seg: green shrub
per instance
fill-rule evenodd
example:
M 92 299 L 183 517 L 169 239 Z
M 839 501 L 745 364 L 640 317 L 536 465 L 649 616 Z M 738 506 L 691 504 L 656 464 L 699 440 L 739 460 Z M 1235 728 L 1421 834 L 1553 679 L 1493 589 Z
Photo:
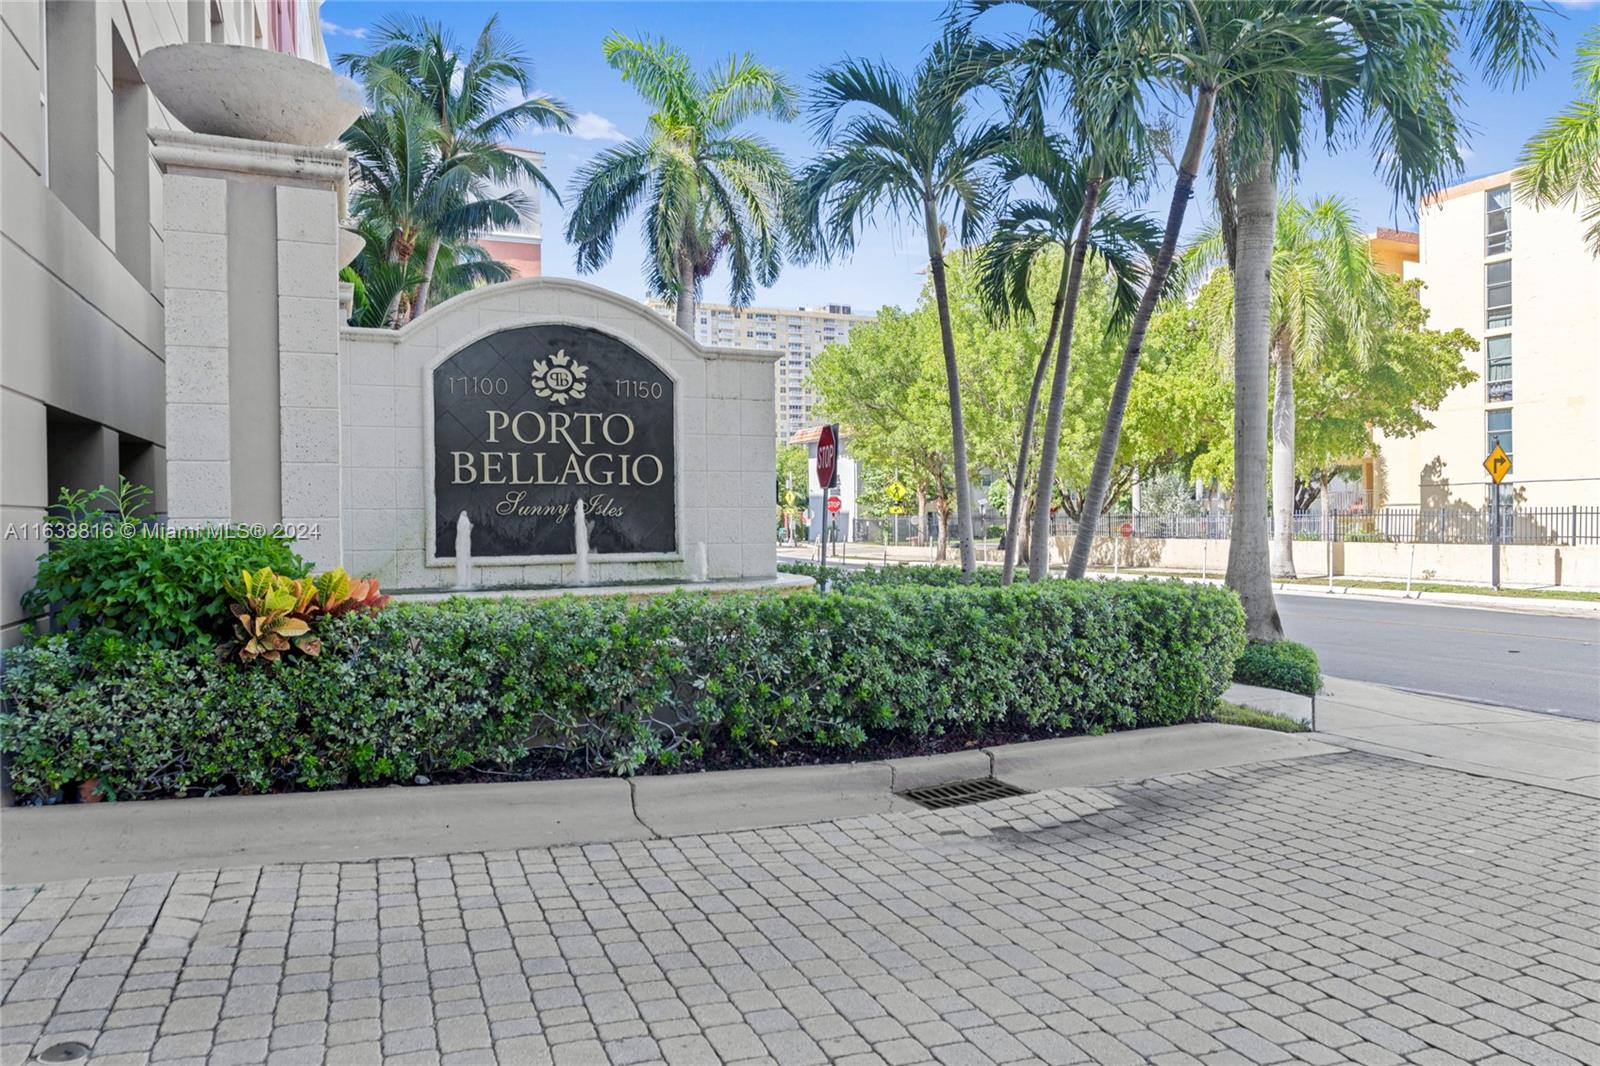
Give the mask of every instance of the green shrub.
M 36 795 L 89 778 L 118 798 L 382 783 L 470 768 L 517 774 L 554 762 L 627 774 L 648 766 L 676 767 L 716 755 L 724 762 L 805 751 L 839 753 L 886 739 L 972 734 L 1001 723 L 1090 731 L 1176 723 L 1209 714 L 1244 643 L 1242 610 L 1231 592 L 1179 583 L 1053 581 L 1004 589 L 857 585 L 845 593 L 709 596 L 682 593 L 633 604 L 622 598 L 531 600 L 456 598 L 439 605 L 395 604 L 378 614 L 347 614 L 320 627 L 321 655 L 247 665 L 215 659 L 209 647 L 161 648 L 104 636 L 61 633 L 6 652 L 0 690 L 11 703 L 0 724 L 18 795 Z
M 1322 682 L 1318 658 L 1310 647 L 1294 641 L 1281 640 L 1274 642 L 1252 642 L 1245 647 L 1239 657 L 1234 670 L 1234 680 L 1240 683 L 1312 695 L 1320 690 Z
M 35 585 L 21 598 L 24 609 L 36 615 L 52 614 L 57 628 L 106 629 L 147 644 L 170 647 L 213 643 L 225 633 L 231 620 L 224 583 L 244 571 L 267 567 L 291 577 L 303 577 L 309 569 L 290 547 L 286 537 L 220 529 L 174 530 L 145 523 L 138 517 L 151 491 L 122 480 L 118 490 L 62 491 L 50 521 L 52 537 L 51 549 L 39 558 Z

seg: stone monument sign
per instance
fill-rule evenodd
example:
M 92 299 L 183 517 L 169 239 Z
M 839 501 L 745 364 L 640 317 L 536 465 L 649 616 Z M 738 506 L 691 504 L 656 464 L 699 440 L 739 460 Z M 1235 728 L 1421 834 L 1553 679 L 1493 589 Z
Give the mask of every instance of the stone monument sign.
M 530 278 L 481 288 L 450 300 L 397 330 L 344 328 L 339 336 L 342 560 L 353 571 L 398 589 L 449 589 L 459 585 L 457 537 L 469 525 L 470 552 L 462 561 L 474 588 L 499 588 L 702 581 L 771 582 L 776 574 L 773 352 L 704 347 L 638 302 L 572 279 Z M 575 522 L 582 501 L 583 531 Z
M 431 561 L 454 560 L 457 520 L 464 511 L 472 524 L 472 557 L 502 563 L 575 556 L 575 503 L 581 499 L 588 524 L 587 548 L 593 556 L 668 557 L 677 551 L 677 478 L 674 433 L 674 381 L 649 359 L 617 337 L 580 325 L 544 324 L 508 328 L 475 341 L 433 366 L 427 392 L 431 405 Z

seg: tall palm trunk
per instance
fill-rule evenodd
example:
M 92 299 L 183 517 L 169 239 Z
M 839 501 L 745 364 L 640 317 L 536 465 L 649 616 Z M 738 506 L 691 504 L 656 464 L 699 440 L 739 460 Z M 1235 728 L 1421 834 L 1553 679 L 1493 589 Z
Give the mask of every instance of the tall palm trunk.
M 1293 524 L 1295 509 L 1295 439 L 1296 429 L 1293 376 L 1293 352 L 1286 333 L 1282 333 L 1276 345 L 1274 397 L 1272 403 L 1272 502 L 1273 530 L 1271 548 L 1271 572 L 1274 577 L 1293 578 L 1297 576 L 1293 556 Z
M 1035 370 L 1024 416 L 1018 457 L 1012 487 L 1010 505 L 1007 510 L 1002 577 L 1002 585 L 1011 585 L 1019 553 L 1019 534 L 1023 527 L 1021 512 L 1025 492 L 1026 474 L 1032 447 L 1034 424 L 1050 353 L 1061 318 L 1068 279 L 1067 270 L 1062 270 L 1053 304 L 1050 323 Z
M 409 263 L 415 247 L 414 236 L 409 236 L 402 230 L 397 230 L 390 240 L 389 262 L 402 265 Z M 392 295 L 384 313 L 382 324 L 387 327 L 394 322 L 405 292 L 404 287 L 400 285 Z
M 425 258 L 423 275 L 411 314 L 411 320 L 415 320 L 427 309 L 432 281 L 441 244 L 440 238 L 434 237 L 431 241 Z
M 1247 636 L 1254 641 L 1281 640 L 1283 633 L 1271 586 L 1267 506 L 1268 370 L 1270 339 L 1270 273 L 1274 240 L 1276 192 L 1271 153 L 1238 188 L 1236 198 L 1236 267 L 1234 273 L 1234 341 L 1235 446 L 1231 536 L 1225 584 L 1238 594 L 1245 610 Z M 1288 502 L 1292 509 L 1292 484 Z
M 694 274 L 692 254 L 687 247 L 677 254 L 678 290 L 676 296 L 675 322 L 678 327 L 689 336 L 694 337 Z
M 955 348 L 951 323 L 941 236 L 934 200 L 931 195 L 925 195 L 924 202 L 930 263 L 940 326 L 951 415 L 953 459 L 960 554 L 964 582 L 971 582 L 976 572 L 975 545 L 973 539 L 973 513 L 971 488 L 968 474 L 966 437 Z
M 1095 177 L 1086 182 L 1084 200 L 1078 231 L 1072 247 L 1068 286 L 1059 336 L 1049 406 L 1043 438 L 1033 521 L 1034 525 L 1033 537 L 1036 542 L 1046 543 L 1049 532 L 1049 502 L 1054 480 L 1060 442 L 1065 390 L 1070 369 L 1071 343 L 1089 237 L 1102 186 L 1102 179 Z M 1029 573 L 1031 582 L 1043 581 L 1048 575 L 1049 554 L 1041 551 L 1030 558 Z
M 1163 240 L 1132 322 L 1130 333 L 1110 402 L 1068 564 L 1068 577 L 1081 578 L 1086 571 L 1095 531 L 1109 488 L 1123 418 L 1142 349 L 1143 338 L 1173 263 L 1177 240 L 1202 158 L 1216 93 L 1215 87 L 1205 87 L 1199 94 L 1186 143 L 1178 168 Z

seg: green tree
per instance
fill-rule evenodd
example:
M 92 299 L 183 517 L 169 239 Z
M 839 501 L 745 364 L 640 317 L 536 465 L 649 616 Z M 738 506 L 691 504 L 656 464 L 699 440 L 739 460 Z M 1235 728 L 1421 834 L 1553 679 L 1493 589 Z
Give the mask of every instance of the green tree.
M 1553 118 L 1526 146 L 1518 160 L 1516 187 L 1519 197 L 1542 208 L 1565 204 L 1581 210 L 1587 228 L 1585 237 L 1593 253 L 1600 257 L 1600 26 L 1586 33 L 1579 47 L 1574 72 L 1579 95 L 1567 108 Z
M 490 16 L 469 51 L 439 24 L 419 17 L 392 15 L 378 22 L 369 52 L 340 55 L 338 63 L 364 82 L 371 108 L 344 137 L 358 186 L 351 202 L 354 213 L 385 233 L 385 262 L 399 265 L 382 287 L 394 290 L 385 304 L 386 317 L 392 317 L 404 296 L 411 295 L 411 318 L 427 309 L 441 250 L 454 250 L 457 265 L 480 262 L 486 257 L 466 250 L 473 236 L 493 226 L 510 226 L 532 214 L 532 201 L 519 190 L 495 193 L 495 189 L 526 178 L 559 196 L 540 168 L 527 157 L 507 149 L 504 143 L 529 126 L 567 129 L 571 113 L 558 99 L 532 91 L 530 59 L 499 29 L 497 16 Z M 393 281 L 410 277 L 406 268 L 419 244 L 424 248 L 422 267 L 410 286 L 394 286 Z M 457 279 L 482 276 L 469 270 Z M 503 106 L 513 93 L 520 101 Z
M 1442 331 L 1429 328 L 1419 296 L 1421 284 L 1385 276 L 1387 314 L 1360 347 L 1341 331 L 1322 348 L 1318 360 L 1298 360 L 1293 364 L 1296 436 L 1295 469 L 1302 504 L 1327 472 L 1353 463 L 1373 446 L 1374 430 L 1390 437 L 1409 437 L 1433 427 L 1429 418 L 1451 391 L 1471 383 L 1477 376 L 1465 366 L 1464 353 L 1478 349 L 1476 339 L 1460 329 Z M 1234 486 L 1234 438 L 1227 428 L 1232 416 L 1233 393 L 1227 386 L 1228 351 L 1231 347 L 1232 279 L 1219 270 L 1204 284 L 1191 304 L 1171 307 L 1156 319 L 1162 338 L 1151 340 L 1151 352 L 1210 365 L 1212 379 L 1221 388 L 1202 404 L 1212 408 L 1210 424 L 1198 427 L 1191 473 L 1227 488 Z M 1183 403 L 1185 410 L 1202 405 Z
M 1337 198 L 1320 198 L 1306 204 L 1287 194 L 1278 202 L 1270 281 L 1270 339 L 1274 372 L 1271 439 L 1272 571 L 1276 577 L 1293 578 L 1293 519 L 1296 501 L 1297 367 L 1306 363 L 1314 371 L 1327 352 L 1337 347 L 1365 365 L 1371 361 L 1377 329 L 1394 313 L 1389 303 L 1394 291 L 1371 257 L 1368 240 L 1346 205 Z M 1197 271 L 1225 260 L 1221 230 L 1213 225 L 1202 233 L 1186 254 L 1187 266 Z M 1231 320 L 1230 300 L 1220 309 Z
M 1036 265 L 1057 251 L 1067 270 L 1056 267 L 1057 282 L 1047 333 L 1034 369 L 1015 461 L 1006 527 L 1002 583 L 1011 583 L 1019 548 L 1018 532 L 1038 401 L 1048 372 L 1052 382 L 1041 452 L 1030 542 L 1044 545 L 1048 530 L 1051 492 L 1061 429 L 1076 317 L 1086 261 L 1111 272 L 1122 319 L 1131 315 L 1137 302 L 1144 265 L 1154 253 L 1160 231 L 1143 215 L 1125 213 L 1101 194 L 1107 183 L 1092 162 L 1086 166 L 1072 158 L 1068 144 L 1056 137 L 1027 138 L 1007 151 L 1003 177 L 1010 183 L 1024 183 L 1028 192 L 1009 201 L 996 219 L 993 235 L 980 252 L 982 299 L 998 322 L 1033 311 L 1030 279 Z M 1029 577 L 1038 581 L 1046 575 L 1048 552 L 1030 554 Z
M 976 572 L 971 483 L 959 370 L 950 319 L 945 270 L 945 215 L 951 215 L 963 245 L 974 241 L 992 199 L 992 162 L 1009 137 L 1001 124 L 972 122 L 965 96 L 976 80 L 974 49 L 967 38 L 953 34 L 937 43 L 909 78 L 885 64 L 850 58 L 819 73 L 809 108 L 817 134 L 826 145 L 821 156 L 806 168 L 799 179 L 798 211 L 805 248 L 823 258 L 854 249 L 858 231 L 882 208 L 915 220 L 924 233 L 938 318 L 945 374 L 962 569 L 968 582 Z
M 691 335 L 698 284 L 725 255 L 730 269 L 730 298 L 736 305 L 750 302 L 758 285 L 771 285 L 780 273 L 792 177 L 783 156 L 765 140 L 738 130 L 749 119 L 764 115 L 787 121 L 796 114 L 796 94 L 782 74 L 747 55 L 730 57 L 724 66 L 696 74 L 686 54 L 666 42 L 611 33 L 602 45 L 606 60 L 654 109 L 645 135 L 602 152 L 579 172 L 574 183 L 575 202 L 566 230 L 580 273 L 593 272 L 609 260 L 617 233 L 636 208 L 645 207 L 646 278 L 651 295 L 676 301 L 676 325 Z
M 854 457 L 870 468 L 897 471 L 897 478 L 916 496 L 919 522 L 924 520 L 929 503 L 940 517 L 937 558 L 947 558 L 949 517 L 954 499 L 955 470 L 950 451 L 950 416 L 936 313 L 926 301 L 912 314 L 888 307 L 881 309 L 875 321 L 852 329 L 848 343 L 828 346 L 814 360 L 810 378 L 822 416 L 841 425 Z

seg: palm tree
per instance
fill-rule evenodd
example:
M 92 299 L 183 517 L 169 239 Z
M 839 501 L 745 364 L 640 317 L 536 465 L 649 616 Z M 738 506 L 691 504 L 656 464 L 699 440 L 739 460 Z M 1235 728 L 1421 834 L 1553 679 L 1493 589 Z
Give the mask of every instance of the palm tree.
M 374 304 L 382 307 L 381 324 L 391 324 L 405 299 L 415 305 L 428 276 L 413 263 L 418 246 L 427 242 L 431 250 L 427 258 L 436 259 L 440 243 L 459 244 L 493 226 L 511 226 L 524 217 L 528 200 L 519 190 L 491 197 L 485 189 L 485 157 L 476 151 L 445 155 L 441 150 L 441 135 L 436 121 L 414 97 L 392 96 L 380 108 L 364 113 L 342 135 L 353 175 L 350 208 L 369 240 L 368 252 L 378 251 L 389 268 L 385 281 L 362 275 Z M 388 299 L 380 303 L 374 292 L 388 291 Z M 381 237 L 381 245 L 371 242 L 374 235 Z
M 1600 27 L 1590 29 L 1579 46 L 1575 77 L 1580 96 L 1552 120 L 1527 144 L 1518 160 L 1516 187 L 1519 197 L 1543 208 L 1565 203 L 1582 209 L 1587 228 L 1585 238 L 1594 254 L 1600 257 Z
M 946 231 L 942 216 L 951 211 L 962 244 L 974 242 L 993 197 L 991 165 L 1010 137 L 1001 124 L 970 122 L 964 91 L 975 84 L 977 67 L 971 41 L 954 34 L 936 44 L 909 79 L 885 64 L 851 58 L 821 71 L 811 97 L 810 113 L 824 152 L 799 176 L 797 200 L 802 242 L 809 255 L 825 258 L 853 250 L 859 229 L 868 224 L 880 207 L 917 219 L 925 231 L 930 274 L 937 307 L 949 399 L 962 569 L 969 582 L 976 571 L 970 472 L 944 260 Z
M 1333 196 L 1304 204 L 1290 196 L 1283 196 L 1277 207 L 1274 247 L 1270 267 L 1270 340 L 1273 368 L 1271 480 L 1272 518 L 1271 564 L 1273 577 L 1294 578 L 1293 525 L 1296 475 L 1294 369 L 1298 363 L 1313 365 L 1336 346 L 1347 347 L 1360 362 L 1368 358 L 1378 331 L 1391 315 L 1393 291 L 1386 276 L 1372 260 L 1366 237 L 1344 202 Z M 1213 225 L 1204 230 L 1185 255 L 1186 272 L 1201 273 L 1226 260 L 1221 228 Z M 1231 303 L 1223 327 L 1231 333 Z
M 1465 40 L 1491 84 L 1518 81 L 1537 66 L 1550 38 L 1531 5 L 1515 0 L 1486 4 L 1459 0 L 1279 0 L 1271 5 L 1249 4 L 1253 32 L 1241 36 L 1216 108 L 1215 186 L 1223 239 L 1234 277 L 1235 480 L 1227 584 L 1242 598 L 1251 640 L 1276 640 L 1283 635 L 1272 592 L 1267 501 L 1268 371 L 1272 342 L 1271 283 L 1278 178 L 1292 175 L 1307 139 L 1306 118 L 1319 117 L 1325 140 L 1332 145 L 1369 129 L 1396 196 L 1410 199 L 1440 187 L 1461 168 L 1458 74 L 1448 57 Z M 1214 3 L 1201 9 L 1208 24 L 1219 14 L 1237 16 L 1232 4 Z M 1204 27 L 1215 41 L 1224 27 Z M 1256 30 L 1262 27 L 1279 31 L 1263 39 Z
M 529 217 L 532 201 L 517 191 L 490 196 L 491 189 L 529 180 L 541 185 L 560 203 L 559 194 L 539 166 L 526 156 L 505 148 L 504 143 L 529 126 L 568 130 L 571 114 L 565 105 L 551 96 L 532 92 L 531 61 L 498 27 L 498 15 L 489 17 L 469 53 L 439 24 L 419 17 L 391 15 L 379 22 L 372 35 L 372 52 L 341 55 L 338 63 L 363 80 L 375 107 L 416 107 L 433 118 L 432 146 L 442 162 L 451 161 L 473 177 L 459 182 L 436 205 L 439 214 L 422 225 L 419 235 L 427 246 L 411 317 L 426 311 L 442 244 L 470 239 L 489 222 L 484 212 L 471 210 L 472 205 L 494 198 L 515 209 L 516 217 Z M 503 107 L 514 93 L 520 101 Z
M 1002 320 L 1014 313 L 1030 314 L 1029 285 L 1032 272 L 1059 249 L 1061 261 L 1049 327 L 1037 362 L 1025 411 L 1006 527 L 1002 583 L 1011 584 L 1018 555 L 1022 506 L 1039 400 L 1055 347 L 1050 403 L 1042 446 L 1039 479 L 1043 494 L 1035 496 L 1031 537 L 1030 578 L 1041 581 L 1047 570 L 1050 493 L 1059 443 L 1073 328 L 1085 261 L 1077 247 L 1096 253 L 1092 262 L 1108 272 L 1115 285 L 1116 325 L 1126 323 L 1137 302 L 1144 264 L 1154 253 L 1159 232 L 1147 216 L 1122 214 L 1114 204 L 1095 213 L 1092 201 L 1099 199 L 1098 182 L 1059 137 L 1028 139 L 1007 149 L 1002 176 L 1008 183 L 1027 182 L 1037 194 L 1012 199 L 998 215 L 992 235 L 979 254 L 979 287 L 988 313 Z
M 576 201 L 566 229 L 580 273 L 596 270 L 610 258 L 617 232 L 635 208 L 645 203 L 646 274 L 651 295 L 676 301 L 676 325 L 691 333 L 698 280 L 696 269 L 725 255 L 731 268 L 730 299 L 736 305 L 750 302 L 757 286 L 775 282 L 781 266 L 791 174 L 781 155 L 764 140 L 737 130 L 746 120 L 764 115 L 787 121 L 796 114 L 796 94 L 782 74 L 746 55 L 731 57 L 723 67 L 697 74 L 683 52 L 665 42 L 611 34 L 602 45 L 607 62 L 654 107 L 647 134 L 604 151 L 583 168 L 574 181 Z

